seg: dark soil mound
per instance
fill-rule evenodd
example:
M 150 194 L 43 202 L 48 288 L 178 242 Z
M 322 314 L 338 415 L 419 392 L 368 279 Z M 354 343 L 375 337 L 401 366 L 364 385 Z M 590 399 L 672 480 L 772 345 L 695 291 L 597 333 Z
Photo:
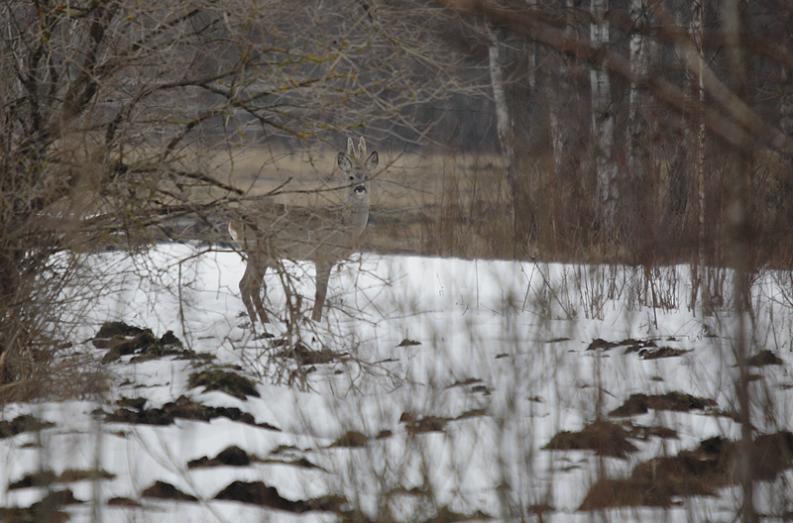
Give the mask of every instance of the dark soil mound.
M 758 367 L 772 365 L 783 365 L 784 361 L 769 350 L 764 350 L 754 355 L 747 360 L 747 365 Z
M 0 420 L 0 439 L 14 436 L 24 432 L 37 431 L 55 426 L 54 424 L 46 421 L 42 421 L 32 416 L 26 415 L 20 415 L 10 421 L 4 421 Z
M 596 421 L 586 426 L 578 432 L 563 431 L 555 435 L 547 445 L 543 448 L 547 450 L 592 450 L 600 455 L 625 458 L 628 453 L 638 450 L 628 439 L 631 435 L 622 426 L 606 421 Z
M 359 448 L 367 446 L 369 439 L 366 435 L 356 431 L 348 431 L 336 439 L 330 446 L 331 447 Z
M 7 523 L 24 523 L 35 522 L 62 523 L 68 521 L 69 517 L 68 513 L 57 510 L 64 505 L 84 503 L 75 497 L 70 489 L 62 490 L 49 492 L 46 496 L 39 501 L 34 503 L 29 508 L 0 508 L 0 521 Z
M 689 350 L 665 346 L 657 347 L 641 349 L 638 352 L 639 357 L 645 360 L 650 360 L 682 356 L 691 351 Z
M 142 408 L 146 401 L 134 403 L 139 407 L 130 407 L 131 402 L 130 398 L 124 398 L 124 406 L 105 416 L 106 422 L 114 422 L 159 425 L 168 425 L 174 422 L 174 418 L 202 421 L 207 421 L 219 417 L 223 417 L 265 429 L 280 431 L 278 428 L 266 423 L 256 423 L 254 418 L 250 413 L 244 412 L 235 407 L 216 407 L 200 404 L 185 396 L 180 396 L 177 400 L 165 404 L 160 408 Z
M 129 325 L 123 322 L 117 321 L 111 322 L 104 322 L 95 336 L 94 341 L 95 347 L 104 348 L 97 345 L 97 341 L 101 344 L 100 340 L 109 339 L 116 337 L 132 337 L 151 331 L 147 329 Z
M 696 449 L 680 451 L 676 456 L 655 458 L 638 464 L 632 471 L 630 478 L 620 479 L 601 479 L 591 487 L 581 506 L 580 510 L 595 510 L 619 506 L 669 506 L 673 504 L 673 498 L 708 495 L 715 495 L 720 488 L 735 484 L 739 481 L 738 462 L 741 452 L 740 443 L 715 436 L 702 441 Z M 761 435 L 754 440 L 750 449 L 753 478 L 757 480 L 771 480 L 788 468 L 793 468 L 793 435 L 789 432 L 780 432 L 775 434 Z
M 655 342 L 651 340 L 637 340 L 632 338 L 628 338 L 620 341 L 612 342 L 604 340 L 600 338 L 597 338 L 592 341 L 586 350 L 588 351 L 597 350 L 602 350 L 606 351 L 616 347 L 627 346 L 623 353 L 635 352 L 643 348 L 655 346 Z
M 249 396 L 256 397 L 260 397 L 252 380 L 237 373 L 214 367 L 199 371 L 190 375 L 188 385 L 191 388 L 204 387 L 204 391 L 217 391 L 224 392 L 239 399 L 244 400 Z
M 126 355 L 135 354 L 130 362 L 139 362 L 169 356 L 175 356 L 182 359 L 195 359 L 212 360 L 214 356 L 207 354 L 199 354 L 184 348 L 181 341 L 171 331 L 167 331 L 161 338 L 157 339 L 151 330 L 128 325 L 122 322 L 105 322 L 92 340 L 93 345 L 100 349 L 109 349 L 101 361 L 106 364 L 116 361 Z
M 219 466 L 246 466 L 250 465 L 252 461 L 260 461 L 254 456 L 253 458 L 244 450 L 236 446 L 230 446 L 223 450 L 215 457 L 211 459 L 205 456 L 188 462 L 188 468 L 212 467 Z
M 609 413 L 610 416 L 630 416 L 647 413 L 649 409 L 660 410 L 682 411 L 699 410 L 717 406 L 715 401 L 710 399 L 698 397 L 679 392 L 671 392 L 659 395 L 633 394 L 624 404 Z
M 197 501 L 196 497 L 185 493 L 176 488 L 175 486 L 169 483 L 161 481 L 157 481 L 149 487 L 143 490 L 144 491 L 140 494 L 145 497 L 149 497 L 161 499 L 167 499 L 185 501 Z
M 41 487 L 56 483 L 67 483 L 86 480 L 92 480 L 96 479 L 109 480 L 115 478 L 115 475 L 104 470 L 82 469 L 66 469 L 60 474 L 56 475 L 53 471 L 49 470 L 38 471 L 24 476 L 19 480 L 12 482 L 8 485 L 8 490 L 34 487 Z
M 217 494 L 215 499 L 237 501 L 295 513 L 302 513 L 310 511 L 326 511 L 340 513 L 342 506 L 348 502 L 343 497 L 331 495 L 313 499 L 292 501 L 281 496 L 275 487 L 268 486 L 260 481 L 252 482 L 234 481 Z

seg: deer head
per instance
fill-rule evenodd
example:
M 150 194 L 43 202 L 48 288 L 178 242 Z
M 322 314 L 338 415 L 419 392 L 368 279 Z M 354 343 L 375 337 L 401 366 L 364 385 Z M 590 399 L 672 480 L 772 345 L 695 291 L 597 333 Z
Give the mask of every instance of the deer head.
M 341 170 L 342 174 L 346 177 L 349 184 L 348 193 L 348 199 L 351 203 L 364 204 L 368 204 L 368 181 L 371 174 L 377 166 L 379 161 L 378 153 L 374 151 L 367 156 L 367 147 L 365 139 L 361 137 L 358 144 L 358 148 L 356 149 L 352 138 L 348 138 L 347 147 L 347 152 L 338 152 L 338 164 Z

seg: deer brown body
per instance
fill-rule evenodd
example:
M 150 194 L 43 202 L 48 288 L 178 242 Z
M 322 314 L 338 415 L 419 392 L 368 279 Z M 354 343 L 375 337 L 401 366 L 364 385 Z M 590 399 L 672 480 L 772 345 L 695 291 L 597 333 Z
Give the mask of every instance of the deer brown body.
M 316 287 L 312 318 L 315 322 L 321 320 L 331 270 L 336 264 L 350 256 L 358 247 L 360 238 L 367 225 L 369 213 L 369 195 L 368 184 L 369 176 L 378 164 L 378 152 L 368 154 L 365 139 L 361 138 L 356 150 L 352 139 L 348 139 L 347 151 L 338 153 L 338 164 L 348 186 L 346 201 L 336 206 L 319 209 L 268 204 L 261 204 L 245 209 L 239 219 L 230 221 L 228 225 L 229 233 L 247 257 L 246 269 L 239 285 L 242 300 L 253 325 L 259 320 L 263 323 L 268 323 L 268 317 L 263 304 L 264 278 L 268 269 L 277 267 L 281 260 L 307 260 L 314 263 L 316 270 Z

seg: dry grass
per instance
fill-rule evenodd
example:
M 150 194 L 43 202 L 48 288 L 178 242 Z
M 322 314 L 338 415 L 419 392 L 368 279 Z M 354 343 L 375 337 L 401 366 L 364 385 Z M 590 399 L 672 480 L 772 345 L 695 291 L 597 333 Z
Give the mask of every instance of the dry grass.
M 508 209 L 509 196 L 500 157 L 493 155 L 410 154 L 394 151 L 380 151 L 381 161 L 370 188 L 371 214 L 365 249 L 374 251 L 470 257 L 511 257 L 513 251 L 510 213 Z M 214 151 L 205 153 L 202 160 L 218 180 L 244 190 L 246 198 L 262 196 L 274 191 L 279 194 L 265 200 L 283 204 L 319 207 L 337 202 L 345 197 L 344 180 L 340 179 L 336 161 L 337 151 L 326 148 L 309 148 L 295 152 L 282 149 L 249 147 L 231 152 Z M 220 189 L 194 195 L 198 201 L 221 196 Z
M 344 184 L 339 178 L 336 163 L 337 150 L 315 147 L 293 152 L 282 148 L 247 147 L 231 151 L 213 151 L 201 153 L 197 161 L 209 169 L 219 181 L 237 186 L 251 196 L 263 195 L 280 187 L 280 194 L 274 198 L 278 203 L 321 205 L 331 195 L 322 193 L 305 195 L 298 191 L 322 190 Z M 501 161 L 497 155 L 465 155 L 431 154 L 423 155 L 386 151 L 380 151 L 380 167 L 374 178 L 372 194 L 372 206 L 386 209 L 405 209 L 438 203 L 442 198 L 447 176 L 451 174 L 466 179 L 467 196 L 472 199 L 501 197 L 504 190 Z

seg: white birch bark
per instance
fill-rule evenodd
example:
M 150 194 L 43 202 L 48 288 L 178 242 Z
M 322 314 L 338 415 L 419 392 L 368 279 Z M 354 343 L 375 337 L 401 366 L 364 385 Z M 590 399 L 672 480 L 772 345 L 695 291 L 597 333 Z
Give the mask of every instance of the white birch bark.
M 634 80 L 630 85 L 629 100 L 628 137 L 628 164 L 630 175 L 635 178 L 643 179 L 648 175 L 649 165 L 649 153 L 647 143 L 648 124 L 646 113 L 647 96 Z M 649 39 L 641 32 L 647 27 L 648 17 L 648 9 L 647 0 L 631 0 L 629 10 L 634 30 L 630 38 L 629 47 L 629 54 L 631 71 L 633 78 L 645 78 L 649 71 Z
M 507 165 L 507 176 L 510 186 L 514 191 L 515 183 L 514 162 L 515 158 L 511 127 L 511 119 L 507 102 L 503 71 L 500 56 L 500 42 L 497 30 L 487 23 L 487 32 L 489 43 L 489 69 L 495 109 L 497 133 L 500 149 Z
M 617 166 L 613 158 L 614 134 L 614 117 L 612 105 L 609 71 L 603 66 L 590 68 L 590 80 L 592 104 L 592 124 L 595 146 L 595 166 L 598 196 L 601 212 L 602 225 L 606 231 L 614 232 L 618 197 L 617 176 Z M 590 36 L 593 47 L 598 48 L 606 47 L 609 42 L 609 24 L 606 17 L 609 7 L 609 0 L 591 0 L 592 22 L 590 26 Z
M 565 166 L 569 164 L 568 158 L 569 130 L 564 124 L 564 116 L 568 111 L 572 102 L 571 98 L 577 95 L 570 90 L 571 81 L 571 69 L 568 58 L 557 51 L 552 55 L 558 63 L 559 80 L 557 85 L 547 85 L 547 99 L 551 101 L 549 111 L 549 118 L 551 141 L 554 164 L 554 176 L 558 181 L 565 173 Z M 564 33 L 565 38 L 572 36 L 572 23 L 567 15 Z M 560 0 L 566 13 L 570 13 L 573 8 L 573 0 Z M 570 121 L 566 125 L 572 125 Z
M 528 69 L 528 84 L 532 94 L 535 92 L 536 82 L 537 74 L 536 76 L 537 68 L 537 58 L 538 50 L 536 44 L 531 41 L 528 44 L 528 61 L 527 65 Z M 537 7 L 537 0 L 525 0 L 529 9 L 533 9 Z

